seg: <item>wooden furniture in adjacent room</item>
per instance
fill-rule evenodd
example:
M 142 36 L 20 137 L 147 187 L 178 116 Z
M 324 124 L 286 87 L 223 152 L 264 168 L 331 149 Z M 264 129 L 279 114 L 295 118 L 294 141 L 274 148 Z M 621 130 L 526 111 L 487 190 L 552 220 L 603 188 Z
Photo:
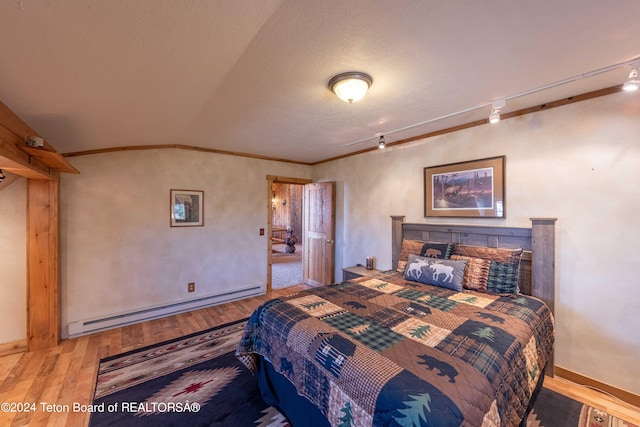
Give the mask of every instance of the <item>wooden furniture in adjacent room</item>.
M 280 226 L 272 225 L 272 242 L 275 243 L 283 243 L 286 236 L 286 227 Z

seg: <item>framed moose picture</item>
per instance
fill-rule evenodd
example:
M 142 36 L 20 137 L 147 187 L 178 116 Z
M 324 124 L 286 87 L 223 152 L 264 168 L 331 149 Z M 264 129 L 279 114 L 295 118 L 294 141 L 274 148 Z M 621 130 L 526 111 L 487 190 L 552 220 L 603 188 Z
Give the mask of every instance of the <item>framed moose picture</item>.
M 477 217 L 504 218 L 506 214 L 505 197 L 505 156 L 496 157 L 429 167 L 424 167 L 425 207 L 425 217 Z

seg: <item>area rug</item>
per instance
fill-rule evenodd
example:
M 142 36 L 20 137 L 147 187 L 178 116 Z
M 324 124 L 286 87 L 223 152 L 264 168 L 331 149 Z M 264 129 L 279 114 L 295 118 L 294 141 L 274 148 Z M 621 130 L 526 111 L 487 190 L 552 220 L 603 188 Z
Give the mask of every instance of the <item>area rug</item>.
M 260 396 L 256 378 L 235 358 L 234 353 L 246 323 L 246 319 L 180 338 L 100 360 L 93 403 L 91 407 L 90 427 L 113 426 L 123 427 L 134 426 L 218 426 L 241 427 L 245 426 L 268 427 L 289 426 L 285 418 L 276 410 L 265 403 Z M 638 427 L 547 389 L 543 388 L 527 421 L 527 427 Z
M 234 353 L 246 323 L 246 319 L 126 353 L 102 359 L 99 365 L 89 427 L 106 426 L 182 426 L 274 426 L 287 425 L 285 418 L 261 399 L 257 386 L 257 377 L 251 374 L 236 358 Z

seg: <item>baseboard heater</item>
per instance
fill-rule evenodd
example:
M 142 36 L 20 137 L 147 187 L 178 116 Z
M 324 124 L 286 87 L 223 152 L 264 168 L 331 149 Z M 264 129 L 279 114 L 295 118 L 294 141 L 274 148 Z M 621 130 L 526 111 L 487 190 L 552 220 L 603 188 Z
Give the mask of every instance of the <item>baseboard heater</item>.
M 68 324 L 68 332 L 69 338 L 72 338 L 84 335 L 140 322 L 164 317 L 184 312 L 198 309 L 233 301 L 253 296 L 264 294 L 264 289 L 258 285 L 254 287 L 213 295 L 195 299 L 148 308 L 126 313 L 95 319 L 73 322 Z

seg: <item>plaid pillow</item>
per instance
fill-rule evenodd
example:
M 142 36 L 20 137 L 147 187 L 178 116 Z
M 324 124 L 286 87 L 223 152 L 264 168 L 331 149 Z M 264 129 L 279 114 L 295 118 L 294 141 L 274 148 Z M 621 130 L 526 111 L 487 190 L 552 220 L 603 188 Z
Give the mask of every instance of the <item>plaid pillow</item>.
M 398 260 L 397 271 L 404 274 L 409 254 L 412 254 L 434 258 L 444 259 L 448 259 L 451 253 L 453 246 L 452 244 L 442 243 L 434 243 L 416 240 L 403 239 L 401 252 Z
M 455 244 L 450 259 L 457 260 L 467 259 L 467 266 L 463 280 L 463 287 L 467 289 L 499 295 L 516 295 L 519 291 L 518 285 L 520 261 L 523 249 L 505 249 L 469 246 Z

